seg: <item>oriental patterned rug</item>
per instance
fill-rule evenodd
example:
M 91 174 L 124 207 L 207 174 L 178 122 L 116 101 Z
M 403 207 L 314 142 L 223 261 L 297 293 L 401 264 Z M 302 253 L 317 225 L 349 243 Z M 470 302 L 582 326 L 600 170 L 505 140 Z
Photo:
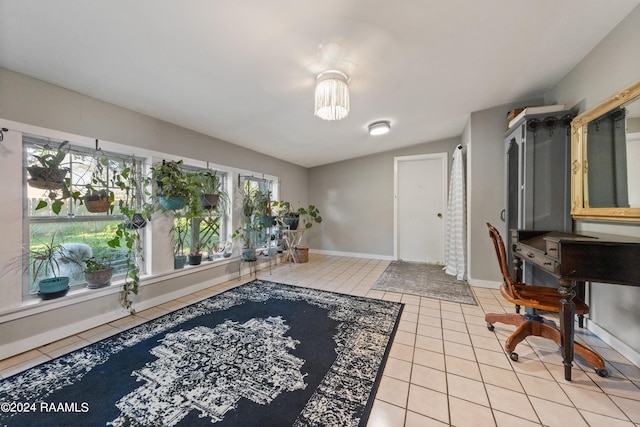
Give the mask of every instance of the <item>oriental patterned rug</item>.
M 469 284 L 465 281 L 460 281 L 444 272 L 442 265 L 415 262 L 399 261 L 392 261 L 371 289 L 393 292 L 403 293 L 448 301 L 473 305 L 478 305 Z
M 17 426 L 85 425 L 132 426 L 212 426 L 365 426 L 403 307 L 398 303 L 304 288 L 259 280 L 255 280 L 141 325 L 0 381 L 0 425 Z

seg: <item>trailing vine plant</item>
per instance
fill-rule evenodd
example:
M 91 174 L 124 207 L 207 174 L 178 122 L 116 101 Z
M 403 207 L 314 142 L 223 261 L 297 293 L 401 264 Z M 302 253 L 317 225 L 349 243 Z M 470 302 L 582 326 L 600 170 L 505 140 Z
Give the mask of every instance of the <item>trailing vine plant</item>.
M 153 209 L 152 205 L 146 203 L 146 198 L 149 194 L 148 190 L 149 180 L 144 178 L 139 169 L 141 165 L 137 159 L 132 158 L 130 165 L 124 164 L 122 170 L 113 174 L 111 179 L 113 187 L 122 191 L 123 196 L 118 201 L 119 211 L 126 219 L 117 226 L 112 239 L 107 242 L 111 248 L 123 247 L 127 250 L 125 279 L 122 286 L 121 298 L 122 306 L 132 314 L 136 314 L 133 305 L 133 296 L 138 294 L 140 278 L 140 264 L 144 261 L 141 235 L 140 231 L 150 219 Z

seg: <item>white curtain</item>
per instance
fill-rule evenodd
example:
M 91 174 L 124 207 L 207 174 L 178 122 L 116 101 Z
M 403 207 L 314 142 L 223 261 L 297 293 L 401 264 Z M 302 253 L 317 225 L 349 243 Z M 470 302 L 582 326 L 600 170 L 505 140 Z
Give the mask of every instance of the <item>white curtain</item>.
M 466 202 L 465 179 L 464 160 L 462 150 L 460 144 L 453 154 L 453 162 L 450 180 L 446 224 L 446 241 L 445 264 L 444 270 L 447 274 L 455 276 L 459 280 L 466 280 Z

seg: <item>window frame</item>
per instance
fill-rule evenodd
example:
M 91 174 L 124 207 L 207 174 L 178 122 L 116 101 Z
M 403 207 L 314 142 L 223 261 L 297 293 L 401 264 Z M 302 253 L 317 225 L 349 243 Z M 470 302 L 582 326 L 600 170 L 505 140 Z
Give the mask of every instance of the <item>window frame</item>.
M 65 140 L 22 132 L 22 155 L 23 169 L 22 202 L 23 206 L 22 225 L 22 243 L 26 253 L 25 258 L 26 265 L 22 277 L 22 287 L 21 292 L 23 300 L 33 298 L 37 293 L 36 279 L 31 277 L 31 258 L 29 252 L 33 245 L 32 225 L 45 224 L 83 224 L 95 222 L 118 222 L 126 219 L 125 215 L 115 212 L 78 214 L 78 207 L 72 197 L 65 198 L 63 209 L 59 214 L 49 211 L 49 215 L 32 215 L 29 200 L 29 194 L 30 185 L 27 178 L 27 168 L 30 159 L 29 150 L 49 149 L 54 150 Z M 132 156 L 116 152 L 112 149 L 104 150 L 98 146 L 98 140 L 94 149 L 74 140 L 68 140 L 70 157 L 62 163 L 70 167 L 69 177 L 72 189 L 74 185 L 73 155 L 98 158 L 98 156 L 107 158 L 109 162 L 115 161 L 123 165 L 132 166 L 134 159 L 139 167 L 135 173 L 145 176 L 147 168 L 145 159 L 138 156 Z M 86 287 L 86 281 L 82 280 L 70 284 L 70 290 Z M 118 281 L 125 277 L 126 271 L 121 271 L 113 275 L 112 281 Z M 146 273 L 144 261 L 140 266 L 140 274 Z M 142 260 L 146 257 L 146 245 L 143 245 Z M 108 250 L 107 240 L 99 248 Z M 145 230 L 141 229 L 141 238 L 145 239 Z M 136 190 L 139 194 L 143 194 L 143 190 L 140 188 Z M 86 173 L 91 173 L 91 169 L 87 168 Z M 82 189 L 83 183 L 76 186 Z M 114 204 L 118 203 L 116 198 Z M 50 209 L 49 205 L 46 209 Z

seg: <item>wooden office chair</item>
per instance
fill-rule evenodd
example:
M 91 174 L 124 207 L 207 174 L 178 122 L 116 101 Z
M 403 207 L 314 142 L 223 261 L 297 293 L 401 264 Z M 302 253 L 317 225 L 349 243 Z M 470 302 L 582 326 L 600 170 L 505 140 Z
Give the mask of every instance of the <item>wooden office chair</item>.
M 527 313 L 523 315 L 515 313 L 505 313 L 501 314 L 487 313 L 485 319 L 489 330 L 494 331 L 493 324 L 497 322 L 516 326 L 515 332 L 506 340 L 505 349 L 513 361 L 518 361 L 518 354 L 514 351 L 517 345 L 528 336 L 538 336 L 550 339 L 560 346 L 562 341 L 560 331 L 554 323 L 537 314 L 536 309 L 559 313 L 560 301 L 560 295 L 557 289 L 548 287 L 528 285 L 524 283 L 514 281 L 511 277 L 507 265 L 507 259 L 504 243 L 497 229 L 487 222 L 490 235 L 494 244 L 499 264 L 503 278 L 503 282 L 500 288 L 502 296 L 508 301 L 518 306 L 527 307 L 534 309 L 533 313 Z M 594 367 L 596 373 L 601 376 L 608 376 L 603 360 L 597 353 L 581 344 L 574 342 L 574 353 L 580 356 L 589 364 Z M 586 303 L 577 297 L 574 297 L 575 313 L 581 315 L 588 314 L 589 308 Z

